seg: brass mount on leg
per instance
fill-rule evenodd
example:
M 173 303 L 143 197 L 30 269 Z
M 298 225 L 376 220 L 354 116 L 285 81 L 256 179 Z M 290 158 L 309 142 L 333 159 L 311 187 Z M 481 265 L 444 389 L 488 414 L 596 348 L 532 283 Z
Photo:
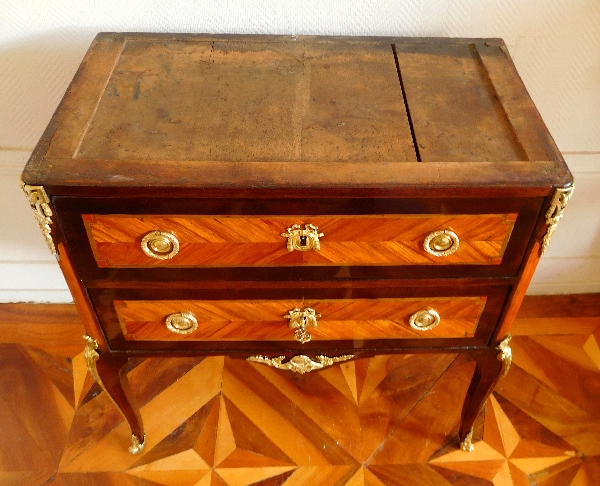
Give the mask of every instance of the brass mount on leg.
M 466 435 L 465 439 L 461 442 L 460 446 L 461 450 L 465 451 L 466 452 L 471 452 L 474 450 L 474 446 L 472 442 L 473 430 L 472 428 L 469 433 Z
M 97 350 L 99 346 L 98 342 L 89 336 L 87 335 L 82 336 L 86 342 L 86 346 L 84 352 L 84 357 L 89 371 L 91 375 L 101 388 L 107 395 L 125 419 L 127 423 L 128 421 L 123 412 L 117 404 L 112 398 L 103 383 L 97 371 L 96 362 L 100 356 Z M 131 454 L 137 454 L 143 451 L 144 447 L 145 436 L 140 439 L 132 432 L 131 436 L 132 444 L 128 449 Z
M 498 344 L 497 349 L 501 352 L 497 355 L 497 359 L 502 362 L 502 367 L 497 381 L 496 382 L 505 377 L 509 370 L 512 363 L 512 352 L 509 343 L 512 338 L 511 334 L 507 334 L 505 338 Z M 460 444 L 461 451 L 471 452 L 474 450 L 474 446 L 472 442 L 473 430 L 472 428 Z

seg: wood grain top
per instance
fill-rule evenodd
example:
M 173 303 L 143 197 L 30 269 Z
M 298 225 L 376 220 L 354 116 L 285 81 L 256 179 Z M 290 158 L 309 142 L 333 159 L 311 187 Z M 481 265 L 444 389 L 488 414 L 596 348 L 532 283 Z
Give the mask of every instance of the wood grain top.
M 395 161 L 416 160 L 390 44 L 339 44 L 325 47 L 308 43 L 262 43 L 227 40 L 213 42 L 197 40 L 156 42 L 150 39 L 126 41 L 83 138 L 72 155 L 76 158 L 155 160 L 276 161 Z
M 126 34 L 98 34 L 22 176 L 28 184 L 44 184 L 57 193 L 68 193 L 67 187 L 94 186 L 114 187 L 171 186 L 203 188 L 228 187 L 358 187 L 480 185 L 528 186 L 563 185 L 570 183 L 570 174 L 520 80 L 501 40 L 469 39 L 337 38 Z M 469 162 L 467 171 L 456 167 Z

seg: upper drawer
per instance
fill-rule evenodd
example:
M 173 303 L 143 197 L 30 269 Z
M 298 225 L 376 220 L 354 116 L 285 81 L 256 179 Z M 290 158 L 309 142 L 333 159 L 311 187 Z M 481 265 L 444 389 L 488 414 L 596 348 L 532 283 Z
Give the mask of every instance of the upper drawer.
M 110 215 L 84 214 L 82 217 L 98 267 L 168 267 L 297 266 L 353 266 L 454 265 L 458 264 L 479 265 L 500 265 L 517 218 L 517 212 L 504 214 L 458 215 L 429 214 L 425 215 L 390 215 L 264 216 L 194 216 Z

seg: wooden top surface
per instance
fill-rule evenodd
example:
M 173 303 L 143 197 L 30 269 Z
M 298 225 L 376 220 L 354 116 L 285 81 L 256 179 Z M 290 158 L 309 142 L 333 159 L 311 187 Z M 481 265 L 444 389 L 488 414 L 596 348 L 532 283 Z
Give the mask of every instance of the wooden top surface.
M 48 186 L 53 193 L 68 193 L 68 187 L 86 187 L 277 188 L 345 188 L 423 186 L 483 186 L 540 187 L 569 184 L 569 173 L 500 40 L 283 37 L 134 34 L 98 34 L 22 176 L 27 184 Z

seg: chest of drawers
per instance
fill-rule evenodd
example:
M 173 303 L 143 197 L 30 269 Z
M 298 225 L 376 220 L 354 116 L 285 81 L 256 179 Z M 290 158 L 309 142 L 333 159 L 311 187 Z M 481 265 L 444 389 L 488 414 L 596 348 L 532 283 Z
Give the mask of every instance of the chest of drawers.
M 380 354 L 434 352 L 470 354 L 477 364 L 463 407 L 459 441 L 469 450 L 472 425 L 491 390 L 510 364 L 509 330 L 536 265 L 555 228 L 573 188 L 571 176 L 515 70 L 502 40 L 490 39 L 337 38 L 128 34 L 100 34 L 94 41 L 22 175 L 24 189 L 52 252 L 56 255 L 86 327 L 86 359 L 91 372 L 124 415 L 132 430 L 132 453 L 142 449 L 145 431 L 122 368 L 131 356 L 227 355 L 294 372 L 315 371 L 342 361 Z

